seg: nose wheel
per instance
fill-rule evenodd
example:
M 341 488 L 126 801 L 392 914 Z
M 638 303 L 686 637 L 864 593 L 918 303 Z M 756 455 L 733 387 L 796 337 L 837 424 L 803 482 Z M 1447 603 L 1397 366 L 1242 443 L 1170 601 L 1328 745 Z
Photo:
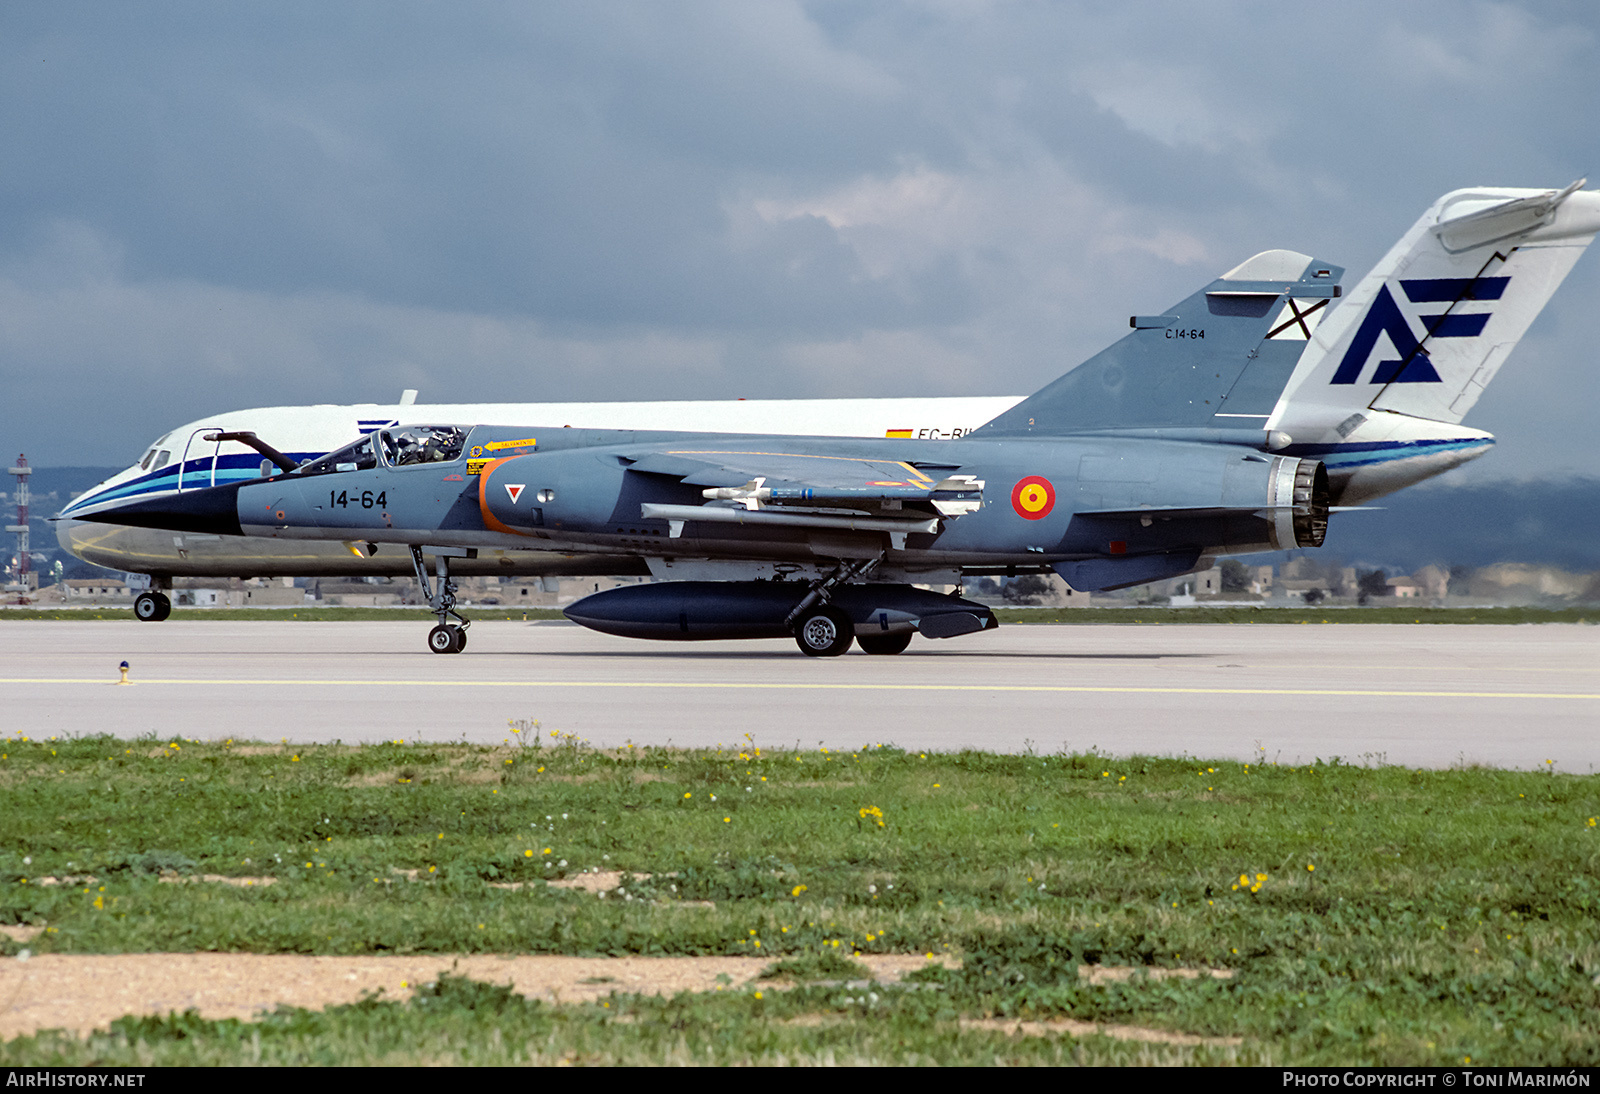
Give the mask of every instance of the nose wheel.
M 466 632 L 462 627 L 451 625 L 439 625 L 431 630 L 428 637 L 429 648 L 435 654 L 450 654 L 462 652 L 466 645 Z
M 170 598 L 161 592 L 153 591 L 144 591 L 134 600 L 134 614 L 139 621 L 157 622 L 162 621 L 170 616 L 172 608 Z

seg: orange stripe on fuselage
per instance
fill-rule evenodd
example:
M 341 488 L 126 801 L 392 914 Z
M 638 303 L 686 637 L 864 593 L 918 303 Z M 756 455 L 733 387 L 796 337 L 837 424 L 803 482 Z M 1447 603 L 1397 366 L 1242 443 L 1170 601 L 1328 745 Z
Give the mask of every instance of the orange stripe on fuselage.
M 485 465 L 479 475 L 479 496 L 480 512 L 486 526 L 491 530 L 503 533 L 527 537 L 531 537 L 533 533 L 521 531 L 508 526 L 493 516 L 487 504 L 487 487 L 493 471 L 500 465 L 521 457 L 511 456 L 492 460 Z

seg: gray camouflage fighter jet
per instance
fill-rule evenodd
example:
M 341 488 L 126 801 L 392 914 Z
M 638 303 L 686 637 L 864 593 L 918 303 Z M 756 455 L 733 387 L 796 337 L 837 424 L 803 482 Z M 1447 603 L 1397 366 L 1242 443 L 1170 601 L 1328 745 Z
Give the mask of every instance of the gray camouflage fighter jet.
M 1470 189 L 1441 197 L 1348 297 L 1340 299 L 1340 267 L 1285 250 L 1260 253 L 1161 314 L 1133 317 L 1126 337 L 959 441 L 914 441 L 455 424 L 390 426 L 302 466 L 247 434 L 233 434 L 284 469 L 271 477 L 93 508 L 77 515 L 95 522 L 211 534 L 402 546 L 440 622 L 428 635 L 434 653 L 460 652 L 468 623 L 456 611 L 450 562 L 505 547 L 645 560 L 656 581 L 588 596 L 566 610 L 574 622 L 615 635 L 680 640 L 793 636 L 808 655 L 902 652 L 916 633 L 938 639 L 993 629 L 996 620 L 982 604 L 917 588 L 972 576 L 1057 572 L 1076 590 L 1117 589 L 1192 572 L 1222 555 L 1322 545 L 1330 513 L 1434 475 L 1486 452 L 1494 438 L 1458 424 L 1600 227 L 1600 192 L 1580 192 L 1581 182 L 1561 190 Z

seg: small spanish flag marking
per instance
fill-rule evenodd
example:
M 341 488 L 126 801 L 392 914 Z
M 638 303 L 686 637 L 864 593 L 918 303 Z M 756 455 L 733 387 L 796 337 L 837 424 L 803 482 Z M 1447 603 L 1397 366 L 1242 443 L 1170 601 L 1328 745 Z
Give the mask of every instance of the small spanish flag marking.
M 886 439 L 911 439 L 914 431 L 911 429 L 888 429 L 885 434 Z
M 1032 520 L 1042 519 L 1050 513 L 1055 503 L 1055 493 L 1052 485 L 1047 479 L 1037 476 L 1030 476 L 1019 481 L 1012 491 L 1011 498 L 1014 510 L 1025 519 Z

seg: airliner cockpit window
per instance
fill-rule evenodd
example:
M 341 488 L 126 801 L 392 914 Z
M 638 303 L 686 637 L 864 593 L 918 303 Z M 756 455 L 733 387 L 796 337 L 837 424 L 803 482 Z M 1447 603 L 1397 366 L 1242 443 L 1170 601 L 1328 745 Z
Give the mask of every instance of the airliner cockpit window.
M 379 436 L 385 459 L 392 467 L 398 467 L 454 461 L 460 457 L 465 446 L 468 430 L 458 427 L 410 426 L 382 431 Z
M 376 467 L 377 460 L 372 440 L 370 436 L 302 466 L 298 472 L 303 475 L 314 475 L 372 469 Z

